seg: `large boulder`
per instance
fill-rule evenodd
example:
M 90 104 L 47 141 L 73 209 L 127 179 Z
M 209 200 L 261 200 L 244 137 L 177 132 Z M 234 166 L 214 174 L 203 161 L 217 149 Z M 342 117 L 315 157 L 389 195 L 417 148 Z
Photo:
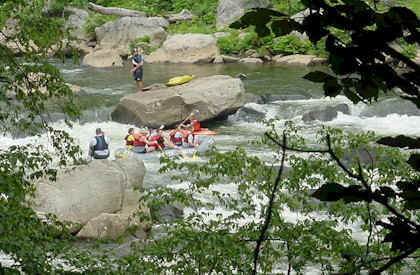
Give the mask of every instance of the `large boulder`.
M 258 8 L 268 8 L 272 6 L 272 3 L 268 0 L 220 0 L 217 9 L 216 25 L 219 29 L 227 26 L 239 19 L 244 14 L 247 9 Z
M 182 11 L 176 14 L 169 14 L 166 16 L 165 17 L 171 24 L 176 23 L 183 21 L 188 21 L 193 19 L 193 16 L 191 12 L 185 9 L 182 10 Z
M 58 173 L 56 182 L 51 182 L 47 179 L 41 180 L 35 184 L 36 188 L 36 195 L 32 202 L 33 209 L 39 213 L 51 213 L 56 215 L 59 220 L 64 221 L 70 221 L 77 224 L 70 229 L 76 232 L 91 220 L 103 214 L 128 213 L 139 209 L 139 202 L 141 195 L 137 189 L 141 187 L 146 170 L 143 161 L 136 159 L 123 160 L 95 160 L 85 165 L 77 166 L 71 169 L 64 171 Z
M 71 7 L 67 7 L 66 6 L 65 11 L 71 14 L 66 21 L 65 26 L 69 31 L 72 36 L 79 40 L 89 40 L 89 38 L 84 29 L 84 26 L 86 22 L 89 15 L 87 11 L 84 10 Z
M 216 44 L 217 40 L 213 35 L 201 34 L 177 34 L 173 35 L 170 35 L 159 49 L 144 58 L 147 63 L 211 63 L 218 54 L 218 48 Z
M 158 127 L 163 124 L 168 126 L 172 126 L 180 122 L 188 116 L 193 110 L 198 109 L 197 120 L 202 121 L 211 120 L 217 118 L 224 118 L 235 112 L 245 104 L 244 96 L 245 92 L 243 84 L 240 79 L 222 75 L 213 76 L 194 79 L 186 84 L 151 91 L 140 94 L 136 93 L 123 97 L 118 105 L 111 115 L 113 120 L 122 123 L 129 123 L 151 127 Z
M 169 27 L 169 22 L 165 19 L 161 17 L 123 17 L 117 20 L 109 22 L 95 29 L 96 36 L 97 40 L 102 48 L 118 48 L 128 53 L 130 43 L 137 38 L 149 37 L 150 43 L 154 46 L 160 46 L 163 41 L 165 40 L 166 36 L 165 28 Z
M 274 56 L 273 61 L 277 64 L 297 65 L 300 66 L 309 66 L 322 65 L 327 63 L 327 59 L 311 55 L 307 55 L 295 54 L 296 55 L 280 56 Z
M 122 67 L 123 65 L 123 61 L 118 51 L 110 49 L 102 49 L 95 51 L 86 55 L 83 59 L 83 64 L 88 65 L 94 67 L 102 68 L 109 67 Z

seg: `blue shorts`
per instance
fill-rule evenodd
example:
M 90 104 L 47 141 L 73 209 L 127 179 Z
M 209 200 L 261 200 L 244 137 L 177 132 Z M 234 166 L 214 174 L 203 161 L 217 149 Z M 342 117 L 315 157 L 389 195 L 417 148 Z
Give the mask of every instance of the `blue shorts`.
M 140 68 L 139 68 L 133 72 L 133 76 L 135 81 L 142 81 L 143 75 L 143 71 L 141 66 Z

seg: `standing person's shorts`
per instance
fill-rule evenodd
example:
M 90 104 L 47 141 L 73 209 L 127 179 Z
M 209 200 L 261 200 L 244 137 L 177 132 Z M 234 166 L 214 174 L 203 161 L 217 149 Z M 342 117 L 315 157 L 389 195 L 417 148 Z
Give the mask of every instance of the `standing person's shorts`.
M 141 67 L 139 68 L 134 72 L 133 71 L 133 76 L 135 81 L 142 81 L 143 75 L 143 71 Z

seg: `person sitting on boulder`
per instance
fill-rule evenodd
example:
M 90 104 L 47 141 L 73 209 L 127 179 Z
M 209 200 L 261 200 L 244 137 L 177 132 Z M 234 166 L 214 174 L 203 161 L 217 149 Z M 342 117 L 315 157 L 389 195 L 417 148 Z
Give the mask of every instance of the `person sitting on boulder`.
M 89 156 L 93 157 L 95 159 L 106 159 L 108 158 L 110 154 L 109 149 L 109 138 L 104 136 L 104 132 L 100 129 L 102 128 L 97 128 L 96 131 L 96 135 L 91 141 L 89 145 Z

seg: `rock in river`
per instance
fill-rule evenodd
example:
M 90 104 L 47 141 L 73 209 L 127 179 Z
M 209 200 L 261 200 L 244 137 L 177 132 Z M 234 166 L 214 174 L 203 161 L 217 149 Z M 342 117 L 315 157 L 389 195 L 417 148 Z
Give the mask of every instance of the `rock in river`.
M 245 104 L 245 90 L 242 81 L 239 79 L 224 75 L 215 75 L 213 76 L 205 77 L 194 79 L 185 84 L 171 87 L 167 87 L 140 94 L 136 93 L 123 97 L 118 105 L 111 115 L 113 120 L 122 123 L 134 124 L 139 126 L 158 127 L 161 125 L 171 126 L 181 122 L 194 110 L 198 109 L 197 119 L 201 122 L 214 119 L 224 118 L 234 113 Z

